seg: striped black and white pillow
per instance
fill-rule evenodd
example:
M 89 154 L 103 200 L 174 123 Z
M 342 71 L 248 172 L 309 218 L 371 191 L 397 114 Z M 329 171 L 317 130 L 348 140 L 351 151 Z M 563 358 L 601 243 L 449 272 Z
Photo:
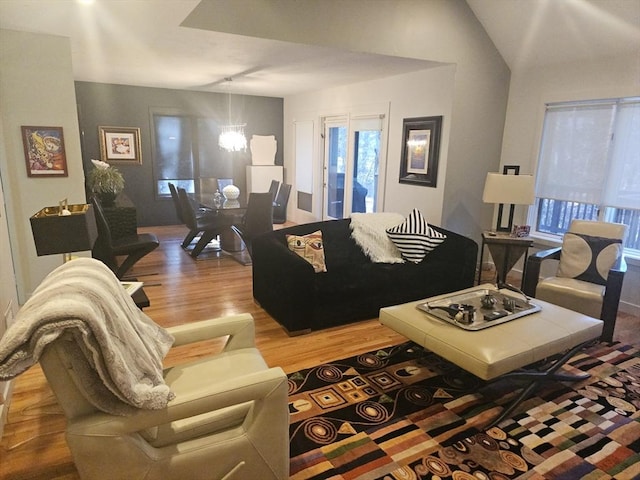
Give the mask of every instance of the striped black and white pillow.
M 415 263 L 421 262 L 427 254 L 433 250 L 445 240 L 447 236 L 431 228 L 418 209 L 414 209 L 404 222 L 387 230 L 387 234 L 396 246 L 405 260 Z

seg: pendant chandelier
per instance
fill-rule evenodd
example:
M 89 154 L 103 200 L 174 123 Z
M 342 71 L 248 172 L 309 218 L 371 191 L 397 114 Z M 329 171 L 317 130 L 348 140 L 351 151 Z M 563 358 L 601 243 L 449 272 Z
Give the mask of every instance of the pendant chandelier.
M 238 124 L 234 125 L 230 124 L 231 116 L 231 94 L 228 87 L 228 116 L 229 124 L 221 126 L 218 142 L 220 148 L 229 152 L 246 151 L 247 146 L 247 142 L 244 130 L 245 124 Z M 224 79 L 229 85 L 232 80 L 231 76 Z
M 230 152 L 236 152 L 241 150 L 246 151 L 247 146 L 247 142 L 244 130 L 245 124 L 240 125 L 225 125 L 221 127 L 221 131 L 219 137 L 218 144 L 220 148 Z

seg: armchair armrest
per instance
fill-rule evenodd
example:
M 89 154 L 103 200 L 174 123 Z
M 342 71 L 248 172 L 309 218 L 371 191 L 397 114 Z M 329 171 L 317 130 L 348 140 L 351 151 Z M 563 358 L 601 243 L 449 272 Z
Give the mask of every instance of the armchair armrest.
M 540 251 L 530 255 L 529 256 L 526 261 L 526 272 L 523 285 L 523 291 L 527 296 L 534 297 L 540 276 L 541 265 L 544 260 L 553 259 L 559 260 L 561 252 L 561 246 L 549 249 Z
M 620 256 L 612 266 L 608 274 L 609 276 L 614 275 L 625 274 L 627 270 L 627 266 L 626 261 L 624 257 L 624 255 L 620 255 Z
M 623 255 L 621 255 L 611 268 L 608 273 L 600 318 L 604 321 L 603 333 L 601 337 L 602 341 L 612 341 L 618 310 L 624 276 L 627 270 L 627 265 Z
M 67 435 L 106 436 L 115 436 L 127 434 L 151 428 L 160 425 L 247 402 L 265 399 L 282 388 L 282 402 L 286 403 L 287 387 L 287 378 L 282 369 L 278 367 L 267 369 L 221 383 L 203 383 L 201 387 L 187 392 L 176 392 L 176 397 L 166 408 L 159 410 L 138 410 L 134 414 L 126 416 L 117 416 L 104 413 L 97 413 L 70 420 L 67 427 Z
M 223 350 L 233 350 L 243 348 L 255 347 L 255 330 L 253 318 L 250 314 L 245 313 L 195 322 L 168 328 L 167 331 L 176 338 L 173 346 L 179 346 L 229 335 L 230 336 Z

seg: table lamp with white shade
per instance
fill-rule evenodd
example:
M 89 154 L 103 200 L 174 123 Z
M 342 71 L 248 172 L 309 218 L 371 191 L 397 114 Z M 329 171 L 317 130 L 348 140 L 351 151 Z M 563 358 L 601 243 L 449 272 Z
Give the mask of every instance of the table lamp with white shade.
M 489 172 L 487 175 L 483 195 L 483 202 L 490 203 L 499 204 L 498 216 L 496 226 L 496 232 L 512 232 L 513 224 L 514 209 L 515 205 L 532 205 L 535 200 L 535 183 L 533 175 L 504 174 Z M 503 205 L 510 205 L 509 217 L 506 226 L 503 217 Z

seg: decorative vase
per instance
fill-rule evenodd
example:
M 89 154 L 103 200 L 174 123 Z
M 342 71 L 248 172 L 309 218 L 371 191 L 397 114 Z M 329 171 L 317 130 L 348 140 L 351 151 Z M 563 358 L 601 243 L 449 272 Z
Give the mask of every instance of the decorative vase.
M 240 194 L 240 190 L 237 186 L 233 185 L 228 185 L 223 188 L 222 193 L 227 200 L 237 200 Z

